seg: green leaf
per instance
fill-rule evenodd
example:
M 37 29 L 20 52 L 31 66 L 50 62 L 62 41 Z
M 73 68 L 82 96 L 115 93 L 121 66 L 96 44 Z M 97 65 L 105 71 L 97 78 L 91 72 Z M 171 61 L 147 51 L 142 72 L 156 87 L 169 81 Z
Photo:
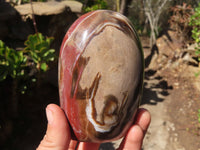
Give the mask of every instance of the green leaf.
M 38 44 L 37 44 L 35 48 L 37 50 L 39 51 L 37 52 L 42 52 L 47 49 L 49 49 L 49 44 L 47 42 L 43 42 Z
M 200 54 L 200 50 L 197 48 L 196 52 L 195 50 L 195 55 L 199 55 Z
M 50 45 L 54 39 L 53 37 L 50 37 L 46 39 L 46 42 Z
M 0 40 L 0 48 L 4 47 L 4 44 L 2 40 Z
M 53 49 L 49 49 L 51 50 L 46 51 L 43 56 L 44 57 L 46 57 L 50 54 L 52 54 L 56 51 Z
M 196 72 L 195 75 L 197 78 L 200 74 L 200 70 L 199 72 Z
M 41 67 L 41 70 L 45 72 L 46 70 L 47 72 L 48 66 L 46 63 L 42 63 L 40 67 Z
M 38 36 L 36 33 L 37 39 L 38 37 L 39 42 L 42 42 L 44 38 L 42 34 L 40 33 L 38 33 Z
M 36 78 L 34 78 L 30 81 L 35 82 L 36 82 Z

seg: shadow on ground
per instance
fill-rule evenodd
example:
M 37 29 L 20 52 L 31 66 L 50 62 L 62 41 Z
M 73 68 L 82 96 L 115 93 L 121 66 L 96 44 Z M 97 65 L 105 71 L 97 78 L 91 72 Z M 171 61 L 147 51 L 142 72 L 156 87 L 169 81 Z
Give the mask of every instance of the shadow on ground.
M 149 69 L 150 70 L 145 71 L 144 87 L 143 92 L 143 97 L 141 103 L 141 105 L 146 104 L 155 105 L 159 102 L 165 101 L 163 100 L 166 98 L 164 97 L 169 95 L 169 90 L 172 90 L 173 88 L 172 86 L 168 85 L 167 81 L 160 76 L 155 74 L 157 71 Z

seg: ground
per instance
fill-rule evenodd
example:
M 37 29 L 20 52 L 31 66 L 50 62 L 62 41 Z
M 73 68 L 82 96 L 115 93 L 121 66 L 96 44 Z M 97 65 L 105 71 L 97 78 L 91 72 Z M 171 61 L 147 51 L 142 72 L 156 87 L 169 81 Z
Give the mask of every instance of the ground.
M 150 101 L 155 102 L 152 104 L 147 103 L 141 106 L 147 108 L 151 113 L 152 117 L 152 121 L 144 142 L 144 147 L 143 145 L 144 150 L 196 150 L 200 150 L 200 144 L 199 140 L 200 136 L 200 125 L 198 122 L 198 110 L 200 107 L 200 103 L 199 99 L 200 97 L 200 93 L 195 84 L 200 82 L 199 78 L 195 78 L 193 71 L 197 69 L 187 65 L 183 65 L 182 67 L 176 70 L 165 70 L 150 78 L 152 82 L 148 81 L 147 82 L 151 87 L 153 84 L 160 85 L 157 83 L 161 82 L 155 76 L 161 76 L 168 84 L 170 88 L 167 89 L 168 93 L 167 95 L 162 95 L 159 91 L 160 89 L 156 90 L 157 96 L 158 98 L 151 97 Z M 163 99 L 158 101 L 155 99 Z M 148 98 L 148 92 L 147 95 Z
M 200 124 L 198 121 L 198 111 L 200 108 L 200 77 L 195 77 L 195 72 L 199 72 L 200 68 L 189 64 L 179 60 L 177 62 L 179 61 L 178 65 L 173 65 L 177 63 L 175 62 L 169 66 L 161 68 L 157 70 L 146 68 L 145 85 L 143 97 L 143 104 L 141 107 L 147 108 L 150 112 L 152 116 L 152 121 L 149 129 L 145 138 L 143 146 L 143 150 L 200 150 Z M 144 45 L 145 43 L 144 39 L 143 41 Z

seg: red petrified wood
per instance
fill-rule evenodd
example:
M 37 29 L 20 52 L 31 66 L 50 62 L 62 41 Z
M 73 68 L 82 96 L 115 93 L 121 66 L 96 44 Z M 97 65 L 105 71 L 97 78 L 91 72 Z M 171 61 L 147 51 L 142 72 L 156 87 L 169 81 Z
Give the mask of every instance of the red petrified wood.
M 60 51 L 59 64 L 59 86 L 60 102 L 61 106 L 65 112 L 74 134 L 74 138 L 80 141 L 97 142 L 106 142 L 120 138 L 125 134 L 133 121 L 136 112 L 139 105 L 142 90 L 143 80 L 143 54 L 139 39 L 134 29 L 128 19 L 120 14 L 112 11 L 98 10 L 82 16 L 74 23 L 65 35 Z

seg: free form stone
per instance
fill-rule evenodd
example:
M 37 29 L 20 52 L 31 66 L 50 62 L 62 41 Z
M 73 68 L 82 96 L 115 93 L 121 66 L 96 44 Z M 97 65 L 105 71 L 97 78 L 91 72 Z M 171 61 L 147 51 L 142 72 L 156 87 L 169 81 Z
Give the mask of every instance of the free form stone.
M 60 52 L 59 69 L 59 83 L 60 103 L 66 114 L 76 138 L 81 141 L 100 142 L 104 142 L 119 138 L 123 136 L 131 125 L 134 118 L 134 116 L 139 105 L 142 88 L 143 78 L 143 55 L 140 43 L 138 37 L 129 22 L 127 18 L 118 13 L 110 11 L 99 10 L 82 16 L 74 23 L 68 31 L 63 41 Z

